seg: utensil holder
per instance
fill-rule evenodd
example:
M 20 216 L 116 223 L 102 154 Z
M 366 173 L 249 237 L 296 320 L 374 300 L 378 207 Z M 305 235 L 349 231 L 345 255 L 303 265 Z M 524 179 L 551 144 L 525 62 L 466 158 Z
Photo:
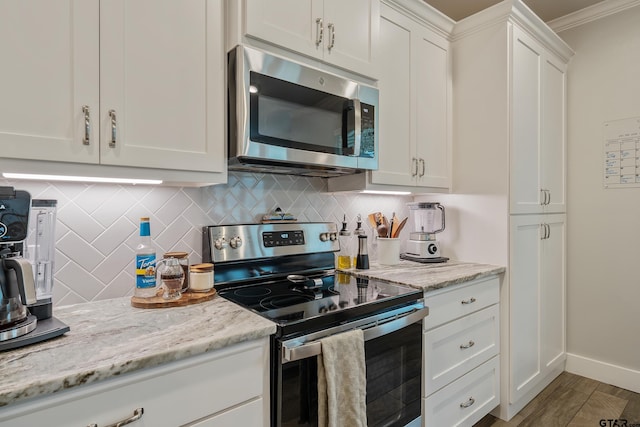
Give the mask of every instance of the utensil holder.
M 400 261 L 400 238 L 389 238 L 377 237 L 378 247 L 378 263 L 382 265 L 397 265 Z

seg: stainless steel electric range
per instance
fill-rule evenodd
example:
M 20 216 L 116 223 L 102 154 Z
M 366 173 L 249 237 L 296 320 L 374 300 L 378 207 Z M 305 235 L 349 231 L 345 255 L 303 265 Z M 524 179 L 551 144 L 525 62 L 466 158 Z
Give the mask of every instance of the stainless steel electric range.
M 382 281 L 362 278 L 335 271 L 335 254 L 339 249 L 337 225 L 332 223 L 278 223 L 210 226 L 205 227 L 203 261 L 214 263 L 215 286 L 221 296 L 275 322 L 278 330 L 271 340 L 271 426 L 317 426 L 317 356 L 321 354 L 320 338 L 357 328 L 364 332 L 367 379 L 367 417 L 369 426 L 404 426 L 419 422 L 421 409 L 422 337 L 422 319 L 429 313 L 422 300 L 423 291 Z

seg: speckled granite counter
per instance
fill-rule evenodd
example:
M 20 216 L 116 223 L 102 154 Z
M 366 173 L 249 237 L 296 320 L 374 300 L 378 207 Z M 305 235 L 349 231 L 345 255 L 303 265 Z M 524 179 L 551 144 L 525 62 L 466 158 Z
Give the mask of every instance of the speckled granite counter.
M 52 393 L 80 385 L 90 383 L 116 375 L 158 365 L 246 341 L 272 335 L 276 329 L 275 324 L 217 296 L 211 301 L 190 306 L 160 309 L 140 309 L 131 307 L 129 297 L 54 308 L 54 315 L 70 326 L 71 331 L 61 337 L 38 344 L 0 353 L 0 407 L 33 397 Z
M 388 266 L 372 263 L 369 270 L 358 270 L 354 269 L 344 270 L 351 274 L 360 277 L 380 279 L 428 291 L 442 288 L 492 275 L 504 273 L 506 268 L 493 265 L 462 262 L 453 260 L 443 263 L 426 264 L 405 260 L 401 260 L 399 264 L 392 266 Z
M 271 335 L 277 330 L 275 324 L 218 296 L 212 301 L 191 306 L 163 309 L 139 309 L 131 307 L 129 297 L 55 308 L 54 315 L 70 326 L 72 330 L 62 337 L 32 346 L 0 353 L 0 407 L 38 396 L 50 394 L 79 385 L 91 383 L 117 375 L 159 365 L 238 343 Z M 437 289 L 504 272 L 506 268 L 490 265 L 451 261 L 441 264 L 422 264 L 404 260 L 395 266 L 385 266 L 372 263 L 369 270 L 347 270 L 353 275 L 384 280 L 426 290 Z

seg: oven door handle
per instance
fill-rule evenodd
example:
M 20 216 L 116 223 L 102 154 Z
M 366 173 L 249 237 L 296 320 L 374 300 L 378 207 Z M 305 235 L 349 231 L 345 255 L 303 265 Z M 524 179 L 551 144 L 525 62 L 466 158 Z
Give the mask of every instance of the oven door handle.
M 429 310 L 427 306 L 408 313 L 402 317 L 398 317 L 383 323 L 376 321 L 369 325 L 364 325 L 358 328 L 363 330 L 364 342 L 395 332 L 421 320 L 428 315 Z M 285 342 L 282 343 L 282 363 L 292 362 L 315 356 L 322 354 L 322 347 L 320 339 L 300 345 L 292 344 Z M 345 332 L 350 329 L 347 329 L 340 332 Z

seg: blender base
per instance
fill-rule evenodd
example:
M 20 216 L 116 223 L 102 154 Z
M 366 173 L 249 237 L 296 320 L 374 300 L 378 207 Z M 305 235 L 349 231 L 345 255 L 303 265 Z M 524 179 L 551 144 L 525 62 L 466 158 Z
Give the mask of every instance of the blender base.
M 406 253 L 402 253 L 401 255 L 400 253 L 400 258 L 406 260 L 422 263 L 442 263 L 447 261 L 450 259 L 447 257 L 442 257 L 422 258 L 415 255 Z

